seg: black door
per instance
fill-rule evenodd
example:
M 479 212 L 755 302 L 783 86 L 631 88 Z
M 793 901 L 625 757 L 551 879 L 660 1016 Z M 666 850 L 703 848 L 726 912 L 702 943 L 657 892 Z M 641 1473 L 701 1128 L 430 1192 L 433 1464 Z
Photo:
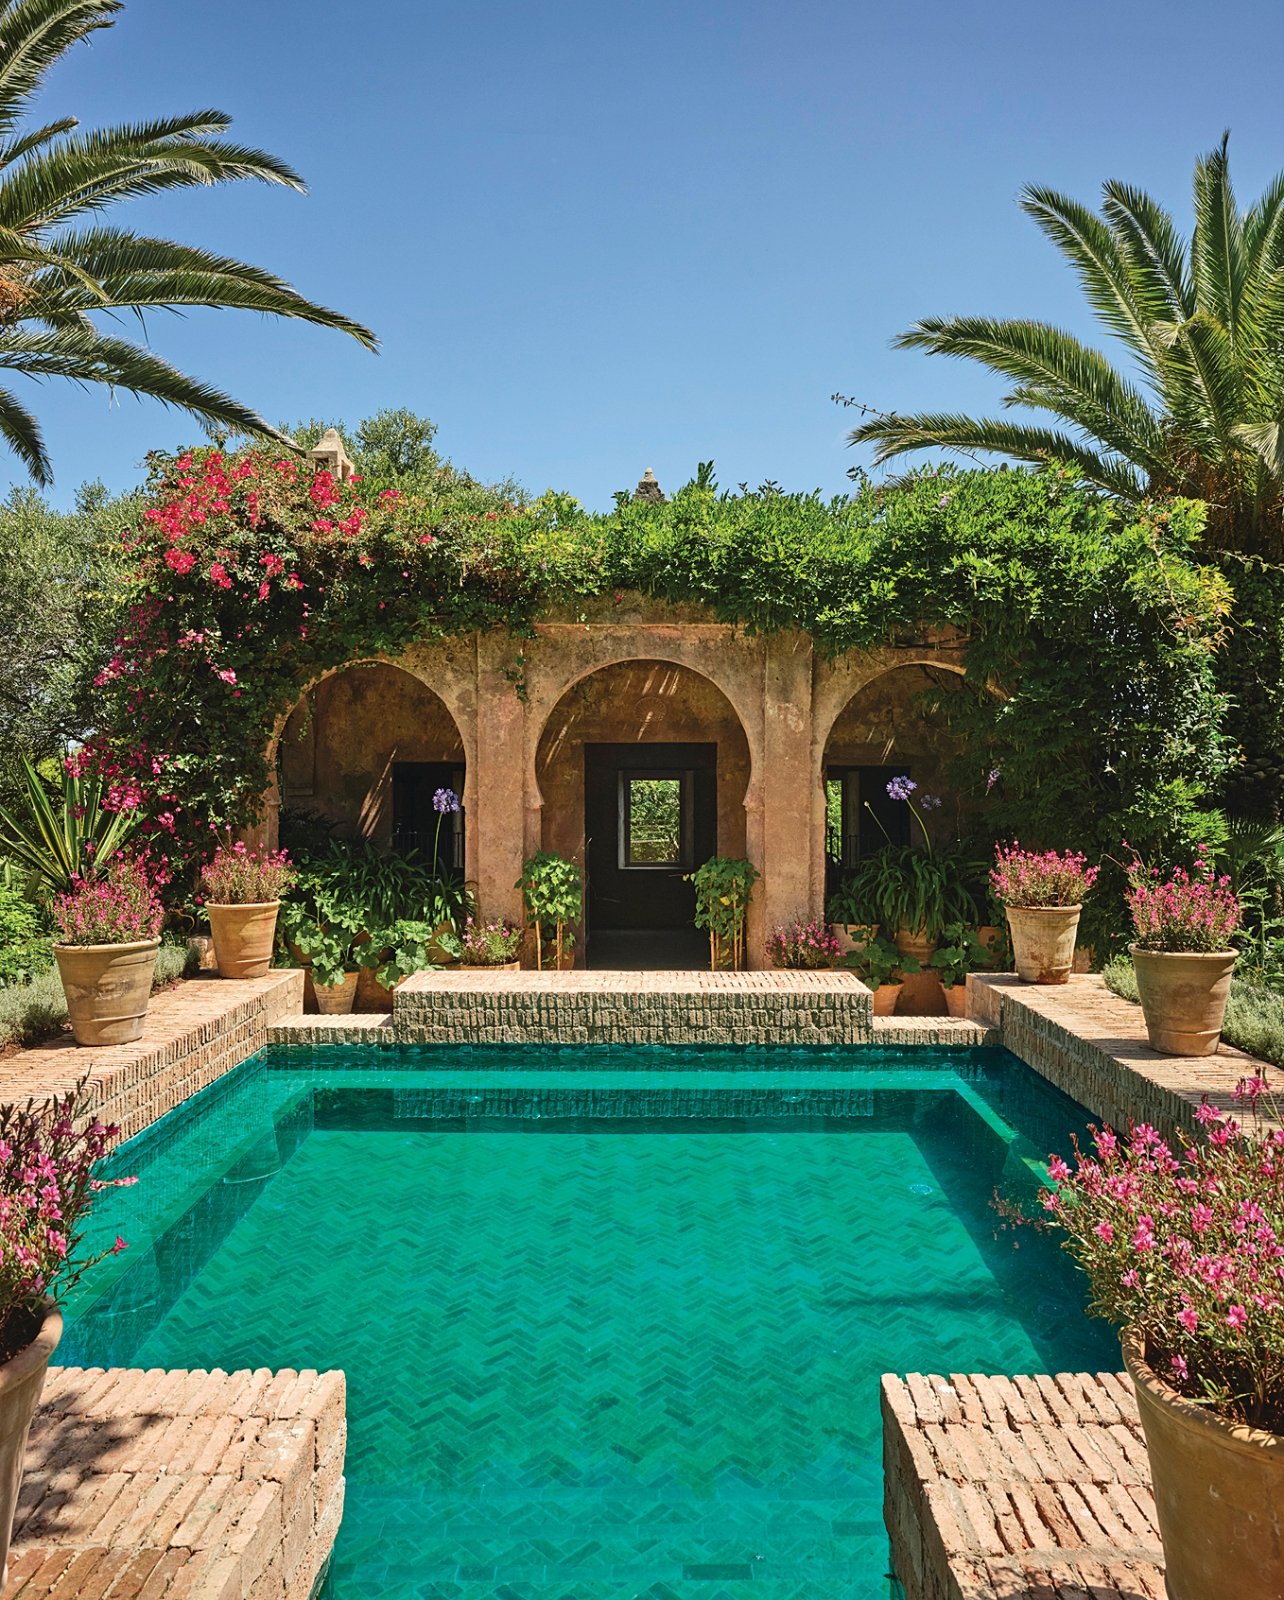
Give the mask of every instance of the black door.
M 607 930 L 674 931 L 694 928 L 694 890 L 682 877 L 717 852 L 717 744 L 656 744 L 585 746 L 585 801 L 588 937 Z
M 393 849 L 404 856 L 414 852 L 425 866 L 448 872 L 462 872 L 464 865 L 464 814 L 461 808 L 464 780 L 464 766 L 453 763 L 394 762 L 392 770 Z M 447 806 L 454 804 L 456 809 L 438 810 L 434 799 L 441 791 L 450 791 L 441 803 Z
M 886 785 L 897 775 L 909 776 L 910 768 L 903 762 L 899 766 L 829 767 L 826 772 L 827 826 L 826 830 L 827 892 L 834 893 L 845 876 L 871 854 L 888 844 L 905 845 L 911 841 L 910 813 L 906 803 L 892 799 Z

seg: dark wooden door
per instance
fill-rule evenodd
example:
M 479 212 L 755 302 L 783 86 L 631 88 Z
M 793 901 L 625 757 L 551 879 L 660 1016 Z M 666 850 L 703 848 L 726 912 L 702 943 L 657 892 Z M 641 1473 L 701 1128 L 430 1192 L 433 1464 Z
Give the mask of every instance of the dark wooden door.
M 394 762 L 392 770 L 392 846 L 401 855 L 416 854 L 424 866 L 449 872 L 460 872 L 464 866 L 464 814 L 462 810 L 437 812 L 433 798 L 439 790 L 450 790 L 462 802 L 465 768 L 457 763 Z
M 588 931 L 689 929 L 694 925 L 694 889 L 683 877 L 717 852 L 717 745 L 712 743 L 622 745 L 590 744 L 585 746 L 585 805 Z

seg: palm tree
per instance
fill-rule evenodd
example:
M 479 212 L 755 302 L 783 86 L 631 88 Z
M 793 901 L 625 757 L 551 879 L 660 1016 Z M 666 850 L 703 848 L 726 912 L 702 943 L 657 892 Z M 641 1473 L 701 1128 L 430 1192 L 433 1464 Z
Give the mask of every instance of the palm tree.
M 58 377 L 113 386 L 161 400 L 210 422 L 251 433 L 279 436 L 259 416 L 229 395 L 177 370 L 141 343 L 98 328 L 96 314 L 189 306 L 231 307 L 296 318 L 344 331 L 374 349 L 375 336 L 361 324 L 309 301 L 268 271 L 206 250 L 109 226 L 100 215 L 118 201 L 168 190 L 252 178 L 303 191 L 303 182 L 289 166 L 268 154 L 221 138 L 231 119 L 211 110 L 85 132 L 71 116 L 35 128 L 22 126 L 47 71 L 73 45 L 114 22 L 124 0 L 0 0 L 0 366 L 35 378 Z M 38 483 L 50 482 L 51 466 L 36 419 L 12 392 L 0 388 L 0 435 Z
M 1057 420 L 1049 425 L 939 413 L 878 416 L 850 434 L 852 444 L 873 442 L 879 462 L 922 447 L 994 452 L 1031 462 L 1056 459 L 1077 469 L 1084 480 L 1132 502 L 1154 494 L 1191 496 L 1208 502 L 1208 542 L 1218 548 L 1279 558 L 1284 551 L 1284 174 L 1277 176 L 1257 202 L 1241 213 L 1231 187 L 1225 135 L 1219 147 L 1197 163 L 1194 175 L 1194 229 L 1184 240 L 1171 215 L 1146 194 L 1119 182 L 1105 184 L 1100 214 L 1051 189 L 1025 188 L 1020 204 L 1070 263 L 1105 331 L 1124 344 L 1129 372 L 1070 334 L 1044 322 L 968 316 L 924 319 L 894 341 L 897 347 L 975 359 L 1013 383 L 1002 404 L 1032 408 Z

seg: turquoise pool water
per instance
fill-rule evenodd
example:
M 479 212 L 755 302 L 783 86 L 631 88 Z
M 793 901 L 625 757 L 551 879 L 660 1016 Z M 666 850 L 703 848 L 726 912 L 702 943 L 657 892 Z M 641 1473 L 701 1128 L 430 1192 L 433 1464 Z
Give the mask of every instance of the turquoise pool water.
M 891 1594 L 882 1524 L 878 1375 L 887 1370 L 1023 1372 L 1116 1366 L 1119 1354 L 1105 1328 L 1084 1318 L 1081 1281 L 1052 1242 L 1024 1230 L 1017 1250 L 990 1205 L 995 1189 L 1032 1196 L 1040 1159 L 1083 1125 L 1083 1113 L 1003 1051 L 380 1050 L 327 1048 L 260 1055 L 120 1151 L 113 1164 L 140 1182 L 108 1193 L 96 1229 L 131 1241 L 74 1306 L 60 1360 L 149 1366 L 345 1368 L 349 1384 L 348 1499 L 325 1600 L 752 1600 L 859 1600 Z

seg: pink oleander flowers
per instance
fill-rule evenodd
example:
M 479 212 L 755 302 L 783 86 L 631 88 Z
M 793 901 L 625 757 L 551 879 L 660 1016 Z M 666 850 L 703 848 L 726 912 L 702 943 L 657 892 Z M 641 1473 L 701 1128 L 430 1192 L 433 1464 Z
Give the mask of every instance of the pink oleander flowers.
M 833 965 L 842 953 L 842 946 L 827 923 L 821 921 L 797 919 L 792 923 L 777 927 L 768 938 L 766 946 L 767 955 L 778 967 L 794 969 L 816 969 Z
M 81 946 L 125 944 L 158 938 L 164 914 L 155 883 L 144 862 L 116 856 L 98 877 L 74 879 L 70 891 L 56 897 L 52 906 L 58 944 Z
M 1148 1363 L 1179 1392 L 1228 1420 L 1284 1433 L 1284 1130 L 1268 1128 L 1263 1114 L 1267 1080 L 1255 1076 L 1241 1081 L 1235 1098 L 1248 1111 L 1248 1128 L 1204 1102 L 1197 1114 L 1206 1138 L 1196 1144 L 1184 1138 L 1176 1151 L 1150 1126 L 1135 1127 L 1126 1141 L 1107 1129 L 1095 1133 L 1095 1151 L 1089 1156 L 1076 1147 L 1074 1169 L 1055 1156 L 1048 1167 L 1057 1188 L 1043 1202 L 1053 1221 L 1066 1231 L 1065 1246 L 1087 1273 L 1092 1291 L 1091 1311 L 1143 1337 Z
M 1240 907 L 1227 876 L 1215 877 L 1204 846 L 1200 846 L 1193 872 L 1177 867 L 1164 882 L 1157 869 L 1146 870 L 1141 862 L 1134 859 L 1129 869 L 1128 904 L 1135 930 L 1135 943 L 1140 949 L 1153 951 L 1210 953 L 1228 951 L 1241 919 Z
M 0 1105 L 0 1361 L 8 1360 L 34 1338 L 40 1326 L 42 1300 L 63 1295 L 105 1254 L 118 1253 L 126 1247 L 122 1239 L 102 1255 L 85 1258 L 78 1254 L 93 1195 L 105 1186 L 92 1172 L 120 1131 L 89 1116 L 83 1081 L 74 1090 L 43 1104 Z
M 1015 840 L 1011 845 L 995 844 L 995 865 L 988 875 L 996 899 L 1006 907 L 1023 908 L 1066 907 L 1080 905 L 1096 881 L 1099 869 L 1087 866 L 1085 856 L 1079 852 L 1033 851 L 1021 849 Z
M 201 880 L 204 899 L 216 905 L 259 905 L 279 900 L 282 894 L 294 881 L 295 875 L 289 856 L 284 850 L 270 851 L 248 847 L 242 840 L 232 844 L 220 844 L 210 862 L 202 869 Z

